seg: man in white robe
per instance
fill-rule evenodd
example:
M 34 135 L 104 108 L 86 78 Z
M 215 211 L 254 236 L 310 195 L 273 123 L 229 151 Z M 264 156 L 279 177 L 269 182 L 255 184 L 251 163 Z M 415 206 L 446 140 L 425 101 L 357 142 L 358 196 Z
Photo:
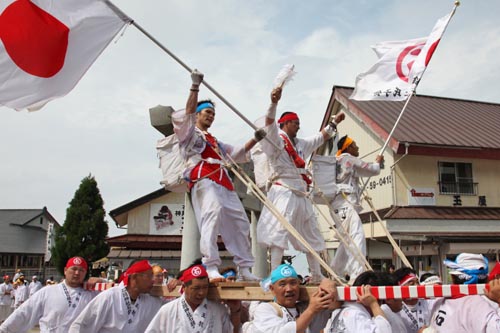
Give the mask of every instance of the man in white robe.
M 234 333 L 239 332 L 240 324 L 241 302 L 238 301 L 228 302 L 229 310 L 222 304 L 207 299 L 209 283 L 207 272 L 203 265 L 192 265 L 183 271 L 180 279 L 182 282 L 182 296 L 162 306 L 147 328 L 145 333 L 165 333 L 180 332 L 207 333 Z
M 208 131 L 215 118 L 215 104 L 209 100 L 198 101 L 199 86 L 203 79 L 203 75 L 195 70 L 192 74 L 192 84 L 185 112 L 173 114 L 174 130 L 179 140 L 179 146 L 186 163 L 184 177 L 188 179 L 193 207 L 200 233 L 200 250 L 210 279 L 224 279 L 217 269 L 221 264 L 216 237 L 220 234 L 228 251 L 234 256 L 234 262 L 238 266 L 240 279 L 251 281 L 260 279 L 250 273 L 254 260 L 251 250 L 250 237 L 250 224 L 244 208 L 237 194 L 224 163 L 237 163 L 249 161 L 247 153 L 265 134 L 264 130 L 255 132 L 255 136 L 244 144 L 236 147 L 220 142 Z
M 416 333 L 423 327 L 428 325 L 431 315 L 431 309 L 436 299 L 419 299 L 415 298 L 413 299 L 407 299 L 403 300 L 402 310 L 398 312 L 406 327 L 407 333 Z M 393 275 L 399 286 L 417 286 L 419 283 L 416 271 L 408 267 L 403 267 L 396 270 Z
M 386 278 L 380 272 L 366 271 L 358 276 L 353 285 L 356 286 L 362 286 L 361 293 L 356 291 L 358 299 L 357 302 L 344 302 L 341 308 L 334 311 L 331 316 L 324 330 L 325 333 L 393 333 L 391 325 L 387 318 L 378 301 L 371 292 L 371 286 L 380 286 L 386 284 Z
M 263 151 L 268 159 L 272 172 L 270 181 L 271 185 L 266 196 L 290 224 L 296 229 L 315 251 L 319 252 L 325 249 L 324 239 L 319 230 L 315 213 L 310 199 L 306 197 L 308 193 L 311 180 L 305 168 L 305 160 L 316 149 L 336 133 L 336 124 L 342 121 L 345 116 L 342 112 L 336 116 L 335 121 L 330 123 L 317 134 L 303 139 L 296 136 L 300 128 L 300 122 L 296 113 L 290 112 L 284 112 L 276 124 L 275 120 L 277 104 L 281 97 L 281 88 L 275 88 L 271 94 L 271 104 L 266 114 L 265 122 L 267 134 L 267 140 L 263 140 L 260 144 Z M 288 240 L 296 250 L 305 252 L 314 283 L 319 283 L 324 277 L 321 273 L 320 264 L 313 254 L 308 251 L 294 236 L 290 237 L 289 233 L 267 207 L 264 207 L 260 216 L 257 227 L 257 239 L 259 244 L 270 248 L 271 258 L 271 271 L 281 264 L 283 254 L 288 247 Z
M 140 333 L 144 332 L 148 324 L 162 305 L 161 299 L 148 294 L 151 290 L 153 286 L 153 275 L 151 266 L 147 260 L 143 260 L 135 263 L 128 268 L 123 275 L 123 280 L 119 285 L 102 292 L 90 302 L 87 306 L 74 321 L 69 330 L 70 333 Z
M 340 192 L 331 203 L 332 210 L 340 217 L 344 231 L 349 235 L 352 240 L 352 246 L 359 248 L 363 256 L 366 256 L 366 241 L 361 220 L 358 214 L 362 209 L 360 202 L 361 190 L 359 183 L 359 177 L 366 177 L 378 175 L 380 172 L 380 165 L 383 161 L 383 156 L 379 155 L 375 158 L 375 163 L 369 163 L 365 162 L 359 158 L 359 149 L 355 141 L 346 135 L 338 141 L 337 162 L 337 173 L 336 182 Z M 335 272 L 342 276 L 349 275 L 352 282 L 361 273 L 365 270 L 363 263 L 359 261 L 342 242 L 336 251 L 335 256 L 332 262 L 332 267 Z
M 335 300 L 337 295 L 335 285 L 332 280 L 324 279 L 319 286 L 317 291 L 311 295 L 308 303 L 297 303 L 300 292 L 300 283 L 296 272 L 291 265 L 283 264 L 274 269 L 267 281 L 272 292 L 275 297 L 275 301 L 271 302 L 263 302 L 257 305 L 253 313 L 253 321 L 243 324 L 243 333 L 277 333 L 318 332 L 323 329 L 333 309 L 341 307 L 341 303 Z
M 79 257 L 73 257 L 68 260 L 64 272 L 65 280 L 59 284 L 43 288 L 31 297 L 17 309 L 10 316 L 0 327 L 0 333 L 6 333 L 25 332 L 39 324 L 41 333 L 67 333 L 70 325 L 85 307 L 95 296 L 97 292 L 82 289 L 84 279 L 87 271 L 87 264 L 83 258 Z
M 11 296 L 13 289 L 10 276 L 5 274 L 3 277 L 3 282 L 0 286 L 0 324 L 12 313 L 11 307 L 11 302 L 12 304 Z
M 482 332 L 487 333 L 500 332 L 500 318 L 498 311 L 500 300 L 500 280 L 492 280 L 486 290 L 486 295 L 461 296 L 452 298 L 444 298 L 436 301 L 432 309 L 432 317 L 430 321 L 430 327 L 424 329 L 418 332 L 430 333 L 451 332 Z M 450 274 L 454 284 L 469 284 L 486 283 L 488 275 L 488 260 L 480 254 L 461 253 L 457 257 L 455 261 L 445 260 L 444 264 L 451 269 Z
M 41 283 L 36 275 L 35 274 L 32 278 L 32 282 L 30 282 L 29 287 L 29 297 L 30 297 L 35 293 L 41 289 L 43 287 Z

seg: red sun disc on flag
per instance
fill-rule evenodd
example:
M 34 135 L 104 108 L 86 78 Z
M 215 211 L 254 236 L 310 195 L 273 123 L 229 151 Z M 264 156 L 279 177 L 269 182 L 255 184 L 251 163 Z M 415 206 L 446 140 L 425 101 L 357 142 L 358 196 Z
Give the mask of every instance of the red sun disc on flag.
M 420 53 L 425 44 L 426 43 L 418 43 L 420 44 L 411 45 L 402 50 L 399 55 L 396 62 L 396 72 L 399 78 L 405 82 L 408 82 L 408 76 L 415 60 Z
M 0 16 L 0 38 L 6 51 L 14 63 L 22 70 L 32 75 L 45 78 L 50 78 L 59 72 L 63 68 L 68 44 L 69 28 L 57 19 L 28 0 L 18 0 L 9 5 Z

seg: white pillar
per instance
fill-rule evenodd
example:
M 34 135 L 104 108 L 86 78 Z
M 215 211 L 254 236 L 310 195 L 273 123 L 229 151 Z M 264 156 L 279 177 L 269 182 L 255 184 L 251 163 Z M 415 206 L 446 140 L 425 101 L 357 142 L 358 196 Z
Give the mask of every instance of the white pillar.
M 251 210 L 251 225 L 250 229 L 252 244 L 252 253 L 255 259 L 255 261 L 252 273 L 257 276 L 263 278 L 268 275 L 267 250 L 259 245 L 257 242 L 257 222 L 258 220 L 256 216 L 255 211 Z
M 200 245 L 200 235 L 191 201 L 190 194 L 186 192 L 185 197 L 184 222 L 182 233 L 182 244 L 180 268 L 181 270 L 187 268 L 196 258 L 201 258 Z

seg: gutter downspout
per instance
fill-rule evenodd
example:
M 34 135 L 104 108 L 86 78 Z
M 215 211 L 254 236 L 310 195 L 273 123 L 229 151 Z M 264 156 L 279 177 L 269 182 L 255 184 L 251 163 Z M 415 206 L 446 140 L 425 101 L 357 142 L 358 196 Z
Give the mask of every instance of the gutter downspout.
M 398 163 L 404 158 L 408 155 L 410 145 L 409 141 L 404 143 L 405 147 L 405 152 L 403 156 L 402 156 L 391 165 L 391 179 L 392 177 L 391 186 L 392 194 L 393 198 L 393 202 L 394 206 L 398 206 L 397 201 L 396 188 L 395 184 L 396 180 L 395 173 L 395 167 L 397 163 Z

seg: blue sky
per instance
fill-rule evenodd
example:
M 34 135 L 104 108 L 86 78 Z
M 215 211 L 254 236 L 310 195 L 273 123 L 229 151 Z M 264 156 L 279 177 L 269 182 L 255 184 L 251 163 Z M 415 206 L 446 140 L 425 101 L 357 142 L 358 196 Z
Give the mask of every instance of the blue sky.
M 449 13 L 454 1 L 435 0 L 409 1 L 236 1 L 232 0 L 192 1 L 115 0 L 116 4 L 190 66 L 201 70 L 209 83 L 252 121 L 265 113 L 274 78 L 284 64 L 294 63 L 298 74 L 284 92 L 278 111 L 295 110 L 301 117 L 301 135 L 308 135 L 318 130 L 334 84 L 353 86 L 356 75 L 367 70 L 377 60 L 370 46 L 380 41 L 417 38 L 428 35 L 437 19 Z M 129 26 L 123 35 L 109 46 L 72 92 L 66 96 L 48 103 L 41 111 L 32 113 L 14 111 L 0 106 L 0 155 L 2 159 L 0 178 L 0 208 L 39 208 L 46 206 L 61 224 L 64 220 L 66 208 L 82 178 L 91 173 L 97 178 L 105 203 L 105 209 L 109 211 L 159 188 L 160 174 L 154 146 L 160 135 L 149 124 L 148 109 L 159 104 L 183 108 L 190 84 L 189 73 L 134 28 Z M 500 75 L 500 26 L 498 22 L 500 3 L 496 0 L 462 1 L 417 90 L 422 94 L 495 102 L 500 102 L 498 82 Z M 230 143 L 242 142 L 252 136 L 252 130 L 215 98 L 218 105 L 216 121 L 212 132 L 221 140 Z M 213 97 L 207 90 L 202 88 L 200 97 Z M 112 227 L 111 236 L 121 232 Z

